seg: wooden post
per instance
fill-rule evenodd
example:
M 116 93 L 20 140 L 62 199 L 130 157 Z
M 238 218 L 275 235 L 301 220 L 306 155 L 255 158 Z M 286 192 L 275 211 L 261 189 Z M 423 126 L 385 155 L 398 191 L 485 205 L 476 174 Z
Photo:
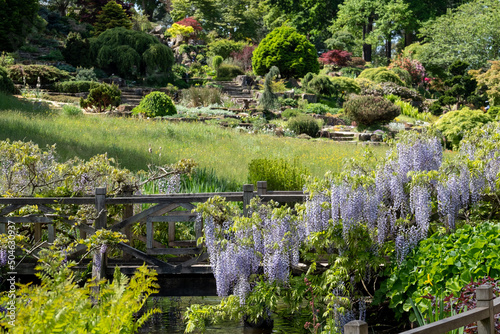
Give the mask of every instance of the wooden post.
M 148 217 L 146 225 L 146 233 L 147 237 L 146 242 L 146 246 L 147 250 L 152 249 L 153 247 L 154 229 L 153 224 L 152 217 Z
M 493 310 L 493 291 L 492 286 L 488 285 L 480 285 L 476 291 L 477 307 L 489 307 L 489 317 L 483 320 L 477 322 L 478 330 L 478 334 L 491 334 L 495 333 L 495 328 L 494 326 L 495 322 Z
M 125 204 L 122 214 L 122 220 L 124 220 L 128 218 L 133 216 L 134 212 L 133 208 L 133 204 L 127 204 L 126 206 Z M 133 247 L 133 237 L 131 229 L 131 225 L 124 227 L 123 231 L 125 235 L 129 241 L 128 244 Z M 132 189 L 127 189 L 122 193 L 126 196 L 133 196 L 133 192 Z M 124 252 L 123 255 L 123 259 L 126 260 L 131 260 L 132 256 L 129 254 Z
M 98 216 L 94 223 L 95 230 L 106 228 L 107 221 L 106 206 L 106 188 L 96 188 L 95 195 L 95 205 Z M 105 278 L 106 266 L 107 260 L 106 253 L 102 254 L 99 253 L 100 249 L 93 253 L 93 259 L 92 276 L 94 281 L 97 282 L 104 278 Z M 100 267 L 96 265 L 99 261 L 98 257 L 100 257 Z
M 267 181 L 258 181 L 257 184 L 257 195 L 259 195 L 259 196 L 267 194 Z
M 55 238 L 55 223 L 49 223 L 48 226 L 48 241 L 49 243 L 53 243 Z
M 249 211 L 248 207 L 250 203 L 250 202 L 254 195 L 253 193 L 254 189 L 254 185 L 252 184 L 246 184 L 244 185 L 243 186 L 243 212 L 244 216 L 248 217 L 249 215 Z
M 6 234 L 6 224 L 4 223 L 0 223 L 0 234 Z
M 368 325 L 365 321 L 359 320 L 355 320 L 348 323 L 344 326 L 344 334 L 368 334 Z
M 41 225 L 40 223 L 34 223 L 34 239 L 35 243 L 39 242 L 41 239 L 42 232 L 40 231 L 42 230 Z

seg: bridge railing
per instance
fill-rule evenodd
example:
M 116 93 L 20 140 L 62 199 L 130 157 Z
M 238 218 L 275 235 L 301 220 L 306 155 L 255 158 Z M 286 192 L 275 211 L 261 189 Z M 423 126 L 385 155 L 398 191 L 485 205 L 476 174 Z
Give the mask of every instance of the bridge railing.
M 107 197 L 105 188 L 96 188 L 94 196 L 78 197 L 53 197 L 49 198 L 33 197 L 9 198 L 0 197 L 0 205 L 4 207 L 0 211 L 0 233 L 6 233 L 6 224 L 15 223 L 34 224 L 33 229 L 34 241 L 38 242 L 42 239 L 43 229 L 47 230 L 47 243 L 52 243 L 56 235 L 57 228 L 61 223 L 77 229 L 81 238 L 104 228 L 125 233 L 130 243 L 119 243 L 118 248 L 123 251 L 123 262 L 135 258 L 154 266 L 159 274 L 195 272 L 210 272 L 210 268 L 206 266 L 194 266 L 200 262 L 206 260 L 207 256 L 196 243 L 197 239 L 202 236 L 202 222 L 196 221 L 196 214 L 191 212 L 197 203 L 204 202 L 216 195 L 225 197 L 226 201 L 235 202 L 244 202 L 244 215 L 248 215 L 247 206 L 253 197 L 258 196 L 265 202 L 272 200 L 280 203 L 291 202 L 301 202 L 305 199 L 302 191 L 267 191 L 267 184 L 264 180 L 257 184 L 256 192 L 253 185 L 243 185 L 243 192 L 199 193 L 193 194 L 135 195 L 130 194 L 114 197 Z M 63 216 L 55 209 L 51 207 L 55 205 L 94 205 L 98 215 L 92 224 L 79 223 Z M 195 240 L 176 240 L 176 225 L 180 222 L 194 222 Z M 108 224 L 107 208 L 114 205 L 123 205 L 121 220 L 112 224 Z M 168 241 L 166 245 L 154 240 L 154 230 L 161 224 L 168 224 Z M 36 206 L 40 214 L 32 214 L 13 217 L 13 213 L 27 206 Z M 132 235 L 131 230 L 132 225 L 139 222 L 146 225 L 146 235 Z M 158 255 L 174 255 L 177 259 L 183 258 L 182 262 L 175 262 L 159 259 Z M 135 248 L 130 241 L 135 239 L 144 242 L 146 247 L 145 251 Z M 148 209 L 133 211 L 141 204 L 149 204 Z M 106 261 L 102 261 L 101 277 L 105 276 L 106 266 Z M 84 245 L 75 251 L 82 253 Z
M 492 334 L 496 333 L 495 328 L 495 320 L 494 315 L 500 313 L 500 297 L 494 299 L 493 288 L 489 285 L 482 285 L 476 289 L 476 297 L 477 301 L 476 308 L 467 311 L 423 326 L 400 333 L 403 334 L 442 334 L 447 333 L 453 330 L 461 328 L 477 321 L 478 334 Z M 344 334 L 368 334 L 368 324 L 363 321 L 358 320 L 347 323 L 344 327 Z

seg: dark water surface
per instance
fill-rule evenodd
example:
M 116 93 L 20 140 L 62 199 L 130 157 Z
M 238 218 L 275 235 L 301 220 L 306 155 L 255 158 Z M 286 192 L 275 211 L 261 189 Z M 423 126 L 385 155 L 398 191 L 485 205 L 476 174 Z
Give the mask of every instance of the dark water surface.
M 142 333 L 165 334 L 163 333 L 179 334 L 184 333 L 185 326 L 183 320 L 183 315 L 187 307 L 193 304 L 209 304 L 211 305 L 218 304 L 221 298 L 217 297 L 151 297 L 148 301 L 148 309 L 155 308 L 162 310 L 162 313 L 153 315 L 145 326 L 139 331 Z M 294 327 L 294 325 L 285 319 L 274 317 L 274 326 L 273 330 L 261 330 L 245 327 L 242 321 L 236 321 L 226 322 L 211 326 L 206 328 L 206 333 L 216 334 L 268 334 L 272 333 L 295 334 L 304 333 L 303 325 L 299 328 Z

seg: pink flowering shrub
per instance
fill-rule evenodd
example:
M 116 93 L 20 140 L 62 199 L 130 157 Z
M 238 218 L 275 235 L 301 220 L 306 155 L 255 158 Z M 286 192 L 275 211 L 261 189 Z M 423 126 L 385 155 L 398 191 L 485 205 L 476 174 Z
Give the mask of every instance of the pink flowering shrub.
M 426 76 L 426 71 L 424 67 L 418 60 L 412 59 L 408 57 L 405 57 L 400 54 L 393 60 L 389 66 L 390 69 L 396 67 L 404 69 L 409 73 L 412 78 L 414 84 L 417 85 L 423 83 Z

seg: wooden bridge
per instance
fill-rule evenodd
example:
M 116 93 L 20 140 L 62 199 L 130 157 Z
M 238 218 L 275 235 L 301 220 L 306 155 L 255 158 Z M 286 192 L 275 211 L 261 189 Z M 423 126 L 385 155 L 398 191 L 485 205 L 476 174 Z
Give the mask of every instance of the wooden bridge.
M 215 284 L 210 265 L 206 262 L 208 255 L 202 248 L 197 246 L 197 239 L 202 236 L 202 222 L 196 220 L 196 214 L 191 212 L 197 203 L 204 202 L 216 195 L 223 197 L 229 202 L 243 202 L 244 215 L 248 214 L 247 206 L 254 196 L 259 196 L 263 202 L 272 200 L 280 203 L 304 201 L 303 191 L 267 191 L 267 183 L 261 180 L 254 191 L 254 185 L 243 185 L 243 192 L 152 195 L 126 195 L 108 198 L 105 188 L 96 188 L 94 196 L 78 197 L 58 197 L 44 198 L 38 197 L 0 198 L 0 205 L 4 207 L 0 211 L 0 233 L 6 233 L 7 223 L 33 224 L 34 243 L 38 245 L 36 252 L 41 248 L 49 246 L 54 240 L 57 232 L 64 232 L 63 226 L 76 228 L 81 239 L 103 228 L 114 231 L 119 231 L 126 235 L 129 242 L 116 245 L 122 252 L 121 258 L 103 258 L 100 272 L 93 273 L 94 277 L 110 277 L 117 265 L 123 274 L 132 275 L 136 268 L 144 263 L 157 271 L 162 289 L 161 293 L 168 295 L 215 295 Z M 71 205 L 75 206 L 92 205 L 98 214 L 96 219 L 90 224 L 80 223 L 60 214 L 56 207 L 61 205 Z M 176 240 L 176 224 L 183 222 L 194 222 L 195 240 Z M 17 275 L 33 277 L 36 260 L 28 257 L 16 267 Z M 154 229 L 162 224 L 168 224 L 168 241 L 166 245 L 154 239 Z M 117 205 L 122 206 L 121 220 L 112 224 L 108 223 L 108 208 Z M 28 206 L 37 206 L 37 211 L 41 213 L 18 216 L 10 214 Z M 146 224 L 146 234 L 131 234 L 131 226 L 136 223 Z M 76 258 L 85 253 L 87 247 L 80 245 L 68 258 Z M 135 240 L 141 241 L 146 245 L 140 249 L 134 247 Z M 66 233 L 72 239 L 76 239 L 77 236 Z M 139 207 L 144 205 L 149 207 L 145 209 Z

